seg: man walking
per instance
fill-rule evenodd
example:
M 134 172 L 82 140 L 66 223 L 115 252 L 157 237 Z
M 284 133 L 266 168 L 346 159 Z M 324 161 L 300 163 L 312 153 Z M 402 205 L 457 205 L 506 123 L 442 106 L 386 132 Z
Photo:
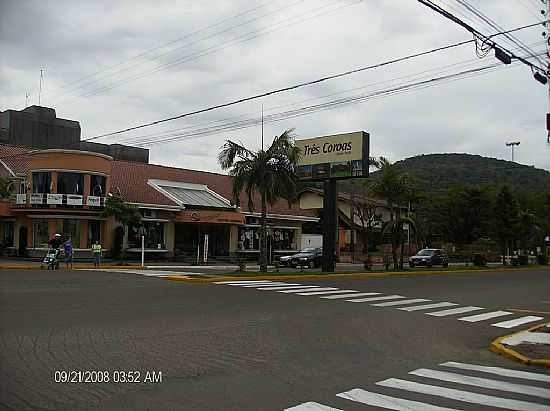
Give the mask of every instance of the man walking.
M 65 257 L 66 268 L 69 269 L 69 264 L 71 270 L 73 267 L 73 262 L 72 264 L 73 258 L 73 248 L 72 244 L 71 237 L 68 237 L 68 238 L 63 245 L 63 246 Z
M 99 268 L 100 264 L 102 247 L 98 240 L 92 246 L 92 250 L 94 261 L 94 266 L 95 268 Z

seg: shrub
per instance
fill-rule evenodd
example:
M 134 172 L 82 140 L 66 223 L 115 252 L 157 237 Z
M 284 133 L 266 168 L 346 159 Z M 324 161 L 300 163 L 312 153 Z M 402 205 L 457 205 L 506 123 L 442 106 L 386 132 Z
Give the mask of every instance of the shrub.
M 519 255 L 517 259 L 520 266 L 521 265 L 528 265 L 528 255 Z
M 483 267 L 487 265 L 487 261 L 485 256 L 482 254 L 477 253 L 473 255 L 473 259 L 472 261 L 474 265 L 479 267 Z
M 548 264 L 548 257 L 542 254 L 538 254 L 540 255 L 537 255 L 537 264 L 541 265 L 545 265 Z
M 365 270 L 369 271 L 371 269 L 372 265 L 372 261 L 370 257 L 370 256 L 363 261 L 364 267 Z
M 242 272 L 246 272 L 246 260 L 245 258 L 241 258 L 239 261 L 239 271 Z

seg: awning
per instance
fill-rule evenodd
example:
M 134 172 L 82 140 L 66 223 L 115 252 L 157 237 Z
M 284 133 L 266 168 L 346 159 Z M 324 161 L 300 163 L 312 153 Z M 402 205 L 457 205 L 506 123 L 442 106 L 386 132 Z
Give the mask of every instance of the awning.
M 176 215 L 176 222 L 185 223 L 208 223 L 223 224 L 240 225 L 245 224 L 245 220 L 244 215 L 236 211 L 223 211 L 201 210 L 181 210 Z
M 219 194 L 209 189 L 206 185 L 200 184 L 167 181 L 163 180 L 149 179 L 148 184 L 173 201 L 183 207 L 194 206 L 214 208 L 233 208 L 231 202 Z

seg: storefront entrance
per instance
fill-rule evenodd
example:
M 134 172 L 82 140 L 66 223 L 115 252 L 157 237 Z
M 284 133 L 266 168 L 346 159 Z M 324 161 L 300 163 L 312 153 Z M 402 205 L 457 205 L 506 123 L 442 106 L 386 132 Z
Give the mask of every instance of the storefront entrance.
M 199 223 L 195 224 L 189 223 L 177 223 L 175 226 L 175 251 L 174 249 L 175 258 L 192 263 L 196 263 L 198 258 L 199 263 L 204 263 L 205 257 L 205 242 L 208 243 L 208 252 L 206 256 L 206 260 L 227 260 L 229 256 L 230 226 L 223 224 L 209 224 Z

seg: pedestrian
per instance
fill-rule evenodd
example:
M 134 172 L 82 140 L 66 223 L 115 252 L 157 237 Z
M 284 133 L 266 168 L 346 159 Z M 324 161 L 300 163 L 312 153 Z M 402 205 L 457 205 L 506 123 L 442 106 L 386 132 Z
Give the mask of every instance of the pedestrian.
M 99 268 L 100 264 L 102 247 L 99 241 L 95 241 L 95 242 L 92 246 L 92 250 L 94 261 L 94 266 L 95 268 Z
M 71 239 L 71 237 L 68 237 L 68 238 L 63 245 L 64 252 L 65 254 L 65 258 L 66 268 L 69 269 L 69 264 L 71 270 L 73 267 L 73 247 Z

